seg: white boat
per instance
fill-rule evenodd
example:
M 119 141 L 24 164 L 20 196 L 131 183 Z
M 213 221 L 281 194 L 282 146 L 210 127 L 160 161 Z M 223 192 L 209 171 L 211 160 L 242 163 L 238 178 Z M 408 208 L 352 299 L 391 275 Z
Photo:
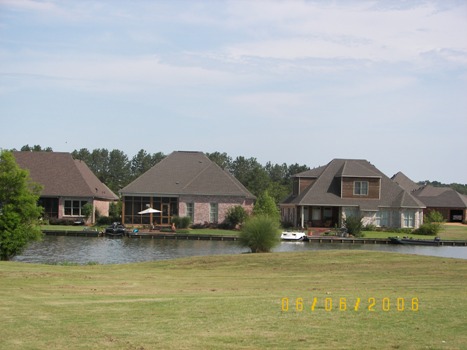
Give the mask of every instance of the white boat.
M 305 232 L 282 232 L 281 237 L 282 240 L 293 241 L 302 241 L 307 240 L 307 236 Z

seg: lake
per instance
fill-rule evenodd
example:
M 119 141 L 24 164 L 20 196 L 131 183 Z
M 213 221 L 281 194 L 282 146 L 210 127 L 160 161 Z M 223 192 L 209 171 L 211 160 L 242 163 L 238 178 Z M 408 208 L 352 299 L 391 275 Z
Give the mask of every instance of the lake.
M 237 242 L 227 241 L 181 240 L 166 240 L 134 239 L 128 238 L 118 239 L 82 237 L 46 236 L 39 242 L 33 242 L 24 253 L 15 257 L 13 261 L 33 263 L 60 263 L 67 262 L 83 264 L 89 263 L 110 264 L 115 264 L 162 260 L 172 259 L 193 256 L 220 255 L 225 254 L 239 254 L 249 252 L 248 249 L 239 247 Z M 315 250 L 367 250 L 391 252 L 453 258 L 467 259 L 467 247 L 450 247 L 410 246 L 374 244 L 322 243 L 296 242 L 282 242 L 272 251 L 277 252 L 285 252 Z

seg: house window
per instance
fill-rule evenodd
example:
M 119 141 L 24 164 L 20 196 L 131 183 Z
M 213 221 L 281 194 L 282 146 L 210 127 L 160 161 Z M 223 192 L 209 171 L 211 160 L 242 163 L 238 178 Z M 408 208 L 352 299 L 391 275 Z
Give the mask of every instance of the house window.
M 186 216 L 191 218 L 191 221 L 194 222 L 194 203 L 190 202 L 191 203 L 186 203 Z
M 367 196 L 368 194 L 368 181 L 355 181 L 354 184 L 354 195 Z
M 404 215 L 404 226 L 409 228 L 414 227 L 415 215 L 416 214 L 412 211 L 410 212 L 405 212 Z
M 87 201 L 81 200 L 65 200 L 64 203 L 64 216 L 82 216 L 81 211 L 82 207 L 87 203 Z
M 217 223 L 218 221 L 218 203 L 210 203 L 210 222 L 213 223 Z
M 313 207 L 312 210 L 312 220 L 316 221 L 321 220 L 321 207 Z
M 376 225 L 380 227 L 388 227 L 389 225 L 389 212 L 387 211 L 380 211 L 377 213 L 376 220 Z

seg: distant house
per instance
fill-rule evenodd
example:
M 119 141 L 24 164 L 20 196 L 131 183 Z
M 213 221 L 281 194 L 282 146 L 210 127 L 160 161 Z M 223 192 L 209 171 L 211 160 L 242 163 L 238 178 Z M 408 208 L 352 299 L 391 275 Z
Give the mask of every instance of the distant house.
M 401 172 L 399 172 L 392 177 L 393 181 L 394 181 L 407 190 L 418 199 L 426 206 L 425 212 L 435 210 L 441 213 L 447 222 L 463 222 L 467 223 L 467 196 L 459 193 L 453 189 L 448 187 L 437 187 L 430 185 L 420 185 L 414 182 Z
M 79 160 L 75 160 L 70 153 L 54 152 L 13 152 L 16 161 L 21 168 L 29 170 L 31 179 L 35 182 L 44 186 L 38 203 L 44 208 L 44 216 L 48 218 L 68 219 L 73 220 L 84 218 L 80 209 L 87 203 L 93 204 L 94 212 L 90 220 L 94 224 L 96 209 L 100 215 L 109 216 L 109 204 L 119 199 L 109 188 L 98 179 L 85 163 Z
M 177 151 L 169 155 L 120 191 L 123 202 L 123 220 L 125 224 L 147 224 L 170 225 L 172 216 L 190 217 L 193 224 L 216 223 L 222 223 L 229 208 L 239 205 L 244 207 L 248 213 L 252 210 L 255 198 L 236 178 L 213 162 L 203 152 L 189 152 Z M 158 213 L 140 215 L 139 212 L 150 207 L 162 211 Z
M 342 226 L 345 218 L 351 216 L 362 216 L 364 225 L 371 224 L 380 227 L 417 228 L 423 221 L 423 212 L 424 204 L 385 175 L 366 160 L 342 159 L 335 159 L 326 165 L 297 174 L 293 176 L 293 193 L 280 204 L 282 220 L 301 227 L 327 227 Z

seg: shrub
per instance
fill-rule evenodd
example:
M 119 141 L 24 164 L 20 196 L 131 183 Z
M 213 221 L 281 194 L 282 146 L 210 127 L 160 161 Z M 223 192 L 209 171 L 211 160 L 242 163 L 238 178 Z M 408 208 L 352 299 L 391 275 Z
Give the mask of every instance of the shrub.
M 186 229 L 190 226 L 191 222 L 191 218 L 187 216 L 183 217 L 177 216 L 173 216 L 171 220 L 174 225 L 175 223 L 176 228 L 182 229 Z
M 377 225 L 372 224 L 368 224 L 366 225 L 361 229 L 364 231 L 376 231 L 379 229 L 375 226 Z
M 350 234 L 356 237 L 363 237 L 362 230 L 363 226 L 362 221 L 362 217 L 350 216 L 344 220 L 344 225 L 347 230 L 348 234 Z
M 49 221 L 50 225 L 59 225 L 70 226 L 74 224 L 74 220 L 69 219 L 65 219 L 61 218 L 62 219 L 54 218 L 50 218 Z
M 87 203 L 81 208 L 81 212 L 85 219 L 86 222 L 91 216 L 93 211 L 93 205 L 91 203 Z
M 96 224 L 99 225 L 103 226 L 104 225 L 110 225 L 114 222 L 119 222 L 119 219 L 117 218 L 106 216 L 99 216 L 96 221 Z
M 441 224 L 437 222 L 432 222 L 434 223 L 426 223 L 422 224 L 419 228 L 413 231 L 414 234 L 424 235 L 435 236 L 438 234 L 441 228 Z
M 424 219 L 425 223 L 431 224 L 432 223 L 441 223 L 445 221 L 443 215 L 439 212 L 435 210 L 431 210 L 425 215 Z
M 247 219 L 242 227 L 239 237 L 239 242 L 241 246 L 250 248 L 253 253 L 268 252 L 280 242 L 280 234 L 279 223 L 276 219 L 266 215 L 256 215 Z
M 245 210 L 241 205 L 236 205 L 238 206 L 231 207 L 228 209 L 224 223 L 226 226 L 226 228 L 234 229 L 237 225 L 243 224 L 243 223 L 246 219 L 248 216 L 247 212 Z

